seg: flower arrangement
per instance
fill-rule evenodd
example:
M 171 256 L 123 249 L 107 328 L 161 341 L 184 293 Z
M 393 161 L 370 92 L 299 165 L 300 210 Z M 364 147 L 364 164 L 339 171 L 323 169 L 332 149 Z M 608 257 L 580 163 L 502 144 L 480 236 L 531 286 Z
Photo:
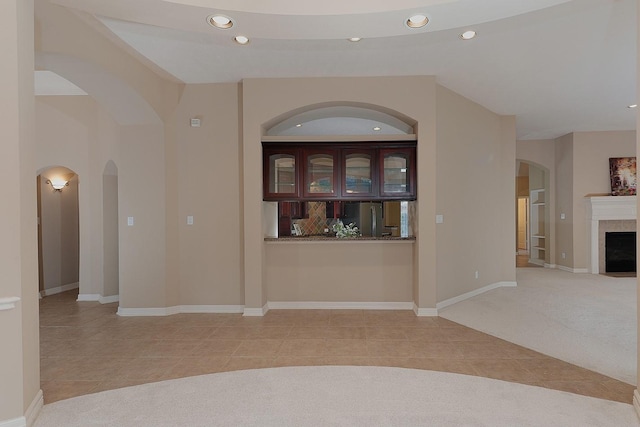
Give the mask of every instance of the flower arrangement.
M 360 236 L 361 234 L 357 226 L 353 222 L 347 225 L 344 225 L 341 220 L 338 220 L 333 226 L 332 228 L 335 233 L 337 238 L 351 238 Z

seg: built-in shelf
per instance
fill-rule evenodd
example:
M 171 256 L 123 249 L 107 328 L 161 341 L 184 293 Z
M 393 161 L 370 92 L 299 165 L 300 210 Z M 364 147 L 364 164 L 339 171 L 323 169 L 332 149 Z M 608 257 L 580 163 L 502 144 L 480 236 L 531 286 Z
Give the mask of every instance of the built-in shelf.
M 544 265 L 546 256 L 546 233 L 545 218 L 546 200 L 545 189 L 534 189 L 530 191 L 530 218 L 530 231 L 530 257 L 529 262 L 540 265 Z

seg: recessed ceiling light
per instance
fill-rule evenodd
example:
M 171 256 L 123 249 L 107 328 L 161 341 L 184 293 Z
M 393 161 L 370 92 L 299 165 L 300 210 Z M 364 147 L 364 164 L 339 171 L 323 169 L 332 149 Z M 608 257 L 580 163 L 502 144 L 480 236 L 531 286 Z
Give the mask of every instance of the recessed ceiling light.
M 477 33 L 477 32 L 473 30 L 469 30 L 464 32 L 459 36 L 464 40 L 470 40 L 476 37 Z
M 362 40 L 362 38 L 358 37 L 352 37 L 348 39 L 351 42 L 358 42 Z
M 223 29 L 227 29 L 232 27 L 233 25 L 233 21 L 229 17 L 222 15 L 209 15 L 211 16 L 207 17 L 207 22 L 211 25 L 217 28 Z
M 408 27 L 413 28 L 420 28 L 425 26 L 429 21 L 428 17 L 424 14 L 419 13 L 419 14 L 412 15 L 412 16 L 407 19 L 406 24 Z
M 375 131 L 380 131 L 381 129 L 381 128 L 377 126 L 372 129 Z
M 626 108 L 628 108 L 632 109 L 637 107 L 639 105 L 635 104 L 631 104 L 633 105 L 630 105 Z
M 245 45 L 249 43 L 249 41 L 248 37 L 239 35 L 239 36 L 234 37 L 234 41 L 241 45 Z
M 296 127 L 300 128 L 301 126 L 302 128 L 302 124 L 296 124 Z

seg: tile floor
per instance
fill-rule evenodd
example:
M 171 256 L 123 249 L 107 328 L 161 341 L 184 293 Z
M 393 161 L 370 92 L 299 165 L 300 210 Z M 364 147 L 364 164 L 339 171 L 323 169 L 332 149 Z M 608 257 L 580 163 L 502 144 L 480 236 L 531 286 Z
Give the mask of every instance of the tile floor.
M 182 314 L 164 317 L 120 317 L 116 315 L 117 303 L 102 305 L 96 302 L 76 302 L 77 290 L 42 298 L 40 305 L 41 383 L 46 403 L 90 393 L 127 386 L 182 377 L 243 369 L 304 365 L 372 365 L 434 370 L 474 375 L 545 387 L 622 402 L 631 403 L 635 387 L 473 330 L 441 318 L 416 317 L 412 311 L 312 310 L 272 310 L 263 318 L 247 317 L 237 314 Z
M 529 255 L 522 255 L 518 254 L 517 256 L 516 254 L 516 267 L 519 268 L 541 268 L 541 266 L 529 263 L 528 261 L 529 259 Z

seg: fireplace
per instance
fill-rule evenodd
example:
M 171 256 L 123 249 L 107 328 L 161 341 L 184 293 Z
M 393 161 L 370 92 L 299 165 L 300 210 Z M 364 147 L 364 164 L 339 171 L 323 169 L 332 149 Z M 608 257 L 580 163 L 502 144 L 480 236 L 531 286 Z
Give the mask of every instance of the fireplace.
M 594 274 L 606 271 L 605 254 L 605 235 L 609 232 L 636 232 L 636 196 L 591 196 L 586 198 L 588 207 L 587 216 L 590 231 L 587 235 L 587 246 L 590 253 L 588 271 Z
M 609 232 L 605 233 L 605 270 L 607 273 L 628 272 L 636 272 L 636 232 Z

